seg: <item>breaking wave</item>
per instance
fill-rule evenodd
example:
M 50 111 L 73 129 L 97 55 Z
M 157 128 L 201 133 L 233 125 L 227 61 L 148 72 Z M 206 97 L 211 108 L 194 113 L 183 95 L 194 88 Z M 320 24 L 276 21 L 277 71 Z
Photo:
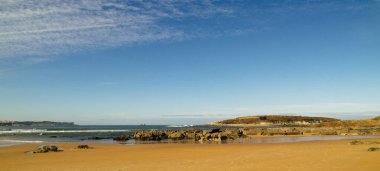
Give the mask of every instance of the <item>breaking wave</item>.
M 106 132 L 128 132 L 131 130 L 124 130 L 126 129 L 118 130 L 56 130 L 38 129 L 11 129 L 7 130 L 0 130 L 0 134 L 20 134 L 37 133 L 89 133 Z

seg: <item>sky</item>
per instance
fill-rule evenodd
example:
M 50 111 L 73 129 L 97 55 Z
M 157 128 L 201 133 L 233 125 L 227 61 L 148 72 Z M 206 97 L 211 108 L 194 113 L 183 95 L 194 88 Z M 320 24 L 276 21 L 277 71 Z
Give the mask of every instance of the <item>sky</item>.
M 359 119 L 380 115 L 380 0 L 307 0 L 197 1 L 178 1 L 164 0 L 160 1 L 78 0 L 0 0 L 0 120 L 34 120 L 71 121 L 82 124 L 198 124 L 240 116 L 264 114 L 281 114 L 336 117 L 342 119 Z

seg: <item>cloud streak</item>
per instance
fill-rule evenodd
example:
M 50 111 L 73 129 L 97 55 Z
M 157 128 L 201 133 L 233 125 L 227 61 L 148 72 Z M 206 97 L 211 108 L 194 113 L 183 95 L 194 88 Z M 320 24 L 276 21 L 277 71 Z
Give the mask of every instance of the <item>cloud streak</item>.
M 71 0 L 40 0 L 36 1 L 22 0 L 2 0 L 0 8 L 0 59 L 8 58 L 16 56 L 40 56 L 58 54 L 68 51 L 75 51 L 79 49 L 94 48 L 101 48 L 126 44 L 150 41 L 183 39 L 185 36 L 183 31 L 162 23 L 165 20 L 179 19 L 182 17 L 208 17 L 217 14 L 223 13 L 227 14 L 230 11 L 214 6 L 211 2 L 173 1 L 161 1 L 151 2 L 135 1 Z
M 151 1 L 131 0 L 127 1 L 115 0 L 0 0 L 0 59 L 28 58 L 35 62 L 39 62 L 51 59 L 55 54 L 70 53 L 80 50 L 106 48 L 139 43 L 159 41 L 185 40 L 190 38 L 207 36 L 216 37 L 228 35 L 241 35 L 247 32 L 254 32 L 274 23 L 273 19 L 277 19 L 296 12 L 304 12 L 338 10 L 360 10 L 371 5 L 371 3 L 362 5 L 354 2 L 344 3 L 337 1 L 309 1 L 293 3 L 288 2 L 268 1 L 264 3 L 252 3 L 241 1 L 214 1 L 210 0 L 196 1 L 179 1 L 171 0 Z

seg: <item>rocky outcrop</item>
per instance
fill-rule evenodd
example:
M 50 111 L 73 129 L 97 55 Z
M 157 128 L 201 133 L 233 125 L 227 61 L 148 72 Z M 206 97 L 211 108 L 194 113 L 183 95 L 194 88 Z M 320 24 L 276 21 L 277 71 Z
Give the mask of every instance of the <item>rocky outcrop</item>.
M 133 138 L 137 140 L 163 140 L 167 139 L 174 140 L 191 140 L 203 142 L 206 141 L 220 141 L 231 140 L 241 138 L 245 138 L 265 136 L 300 136 L 305 135 L 309 136 L 318 135 L 346 135 L 350 136 L 359 135 L 380 135 L 380 117 L 366 120 L 358 120 L 340 121 L 332 118 L 314 117 L 292 116 L 286 116 L 272 115 L 269 116 L 244 117 L 227 121 L 226 119 L 226 123 L 233 122 L 241 123 L 242 122 L 249 122 L 262 121 L 266 120 L 272 123 L 290 124 L 291 123 L 306 122 L 311 124 L 293 126 L 285 125 L 273 127 L 268 127 L 258 128 L 253 126 L 241 128 L 229 128 L 225 129 L 217 128 L 207 130 L 195 129 L 195 128 L 180 130 L 141 130 L 134 133 Z
M 299 136 L 306 135 L 310 136 L 315 135 L 380 135 L 380 127 L 370 127 L 366 128 L 360 127 L 325 127 L 327 128 L 319 127 L 289 127 L 267 128 L 261 128 L 247 127 L 245 128 L 235 128 L 221 129 L 219 128 L 207 130 L 194 129 L 176 130 L 144 130 L 136 131 L 132 138 L 139 140 L 163 140 L 167 139 L 174 140 L 192 140 L 201 142 L 210 141 L 219 141 L 232 140 L 240 138 L 260 137 L 265 136 Z
M 141 131 L 136 131 L 133 136 L 134 139 L 141 140 L 158 140 L 167 139 L 168 137 L 167 133 L 165 131 L 149 130 L 139 130 Z
M 242 134 L 245 136 L 251 137 L 254 136 L 273 136 L 280 135 L 284 136 L 291 135 L 303 135 L 303 130 L 300 128 L 245 128 L 242 130 Z
M 168 135 L 168 138 L 171 139 L 177 140 L 181 140 L 185 138 L 185 136 L 183 132 L 184 131 L 179 131 L 177 132 L 173 132 Z
M 150 131 L 144 130 L 136 131 L 134 135 L 132 136 L 137 140 L 160 140 L 164 139 L 177 140 L 185 140 L 206 141 L 223 141 L 225 140 L 238 138 L 243 136 L 243 134 L 241 130 L 237 129 L 231 130 L 233 129 L 213 129 L 209 130 L 191 129 L 187 129 L 185 130 L 154 130 Z
M 369 152 L 380 151 L 380 147 L 370 147 L 368 150 Z
M 160 130 L 148 131 L 146 130 L 136 131 L 133 137 L 137 140 L 161 140 L 165 139 L 178 140 L 193 140 L 202 142 L 207 141 L 220 141 L 231 140 L 239 138 L 250 137 L 259 135 L 262 136 L 287 135 L 303 135 L 303 133 L 300 129 L 292 128 L 274 129 L 276 128 L 268 129 L 249 128 L 241 129 L 224 129 L 216 128 L 218 129 L 202 130 L 198 129 L 176 130 Z
M 57 148 L 59 147 L 52 145 L 51 146 L 49 145 L 42 145 L 38 147 L 36 151 L 33 151 L 33 153 L 44 153 L 51 152 L 55 152 L 64 151 L 62 150 Z

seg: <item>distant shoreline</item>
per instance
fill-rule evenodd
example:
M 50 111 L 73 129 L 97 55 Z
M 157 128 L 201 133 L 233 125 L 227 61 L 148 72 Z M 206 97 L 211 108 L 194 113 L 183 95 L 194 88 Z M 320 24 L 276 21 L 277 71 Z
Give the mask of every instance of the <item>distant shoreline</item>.
M 77 125 L 73 122 L 63 122 L 45 121 L 0 121 L 0 126 L 72 126 Z

